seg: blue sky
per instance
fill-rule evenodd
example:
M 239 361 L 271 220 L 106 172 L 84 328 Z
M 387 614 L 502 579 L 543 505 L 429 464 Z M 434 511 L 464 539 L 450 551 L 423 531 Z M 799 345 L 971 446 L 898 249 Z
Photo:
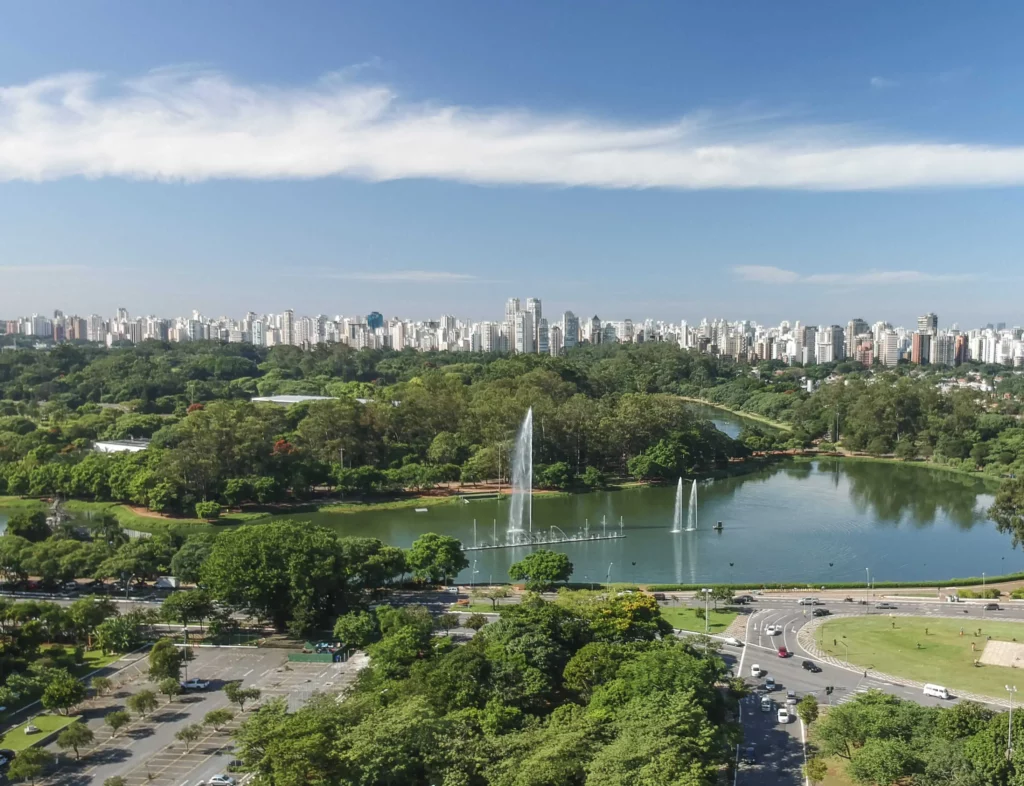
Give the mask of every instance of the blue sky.
M 844 322 L 855 316 L 909 323 L 918 312 L 937 311 L 941 324 L 1024 323 L 1019 303 L 1024 167 L 1024 59 L 1018 53 L 1024 6 L 1007 3 L 685 3 L 449 2 L 159 3 L 38 1 L 8 6 L 0 30 L 0 318 L 36 311 L 109 312 L 121 304 L 138 313 L 296 311 L 498 318 L 508 295 L 541 297 L 549 314 L 566 308 L 611 319 L 715 317 Z

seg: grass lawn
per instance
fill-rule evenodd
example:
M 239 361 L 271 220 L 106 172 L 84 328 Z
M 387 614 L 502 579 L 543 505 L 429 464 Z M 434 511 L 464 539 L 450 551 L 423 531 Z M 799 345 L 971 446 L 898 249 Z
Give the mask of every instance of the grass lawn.
M 996 697 L 1005 695 L 1004 685 L 1020 679 L 1021 670 L 995 666 L 973 666 L 974 660 L 980 658 L 988 635 L 995 640 L 1024 642 L 1024 623 L 992 621 L 966 617 L 962 620 L 912 617 L 871 616 L 834 619 L 823 624 L 817 634 L 819 647 L 829 654 L 847 660 L 845 642 L 849 650 L 848 660 L 853 664 L 921 682 L 928 682 Z M 971 650 L 972 642 L 976 644 L 976 653 Z M 973 635 L 980 627 L 981 636 Z M 959 636 L 962 626 L 965 635 Z
M 705 629 L 705 620 L 697 617 L 696 608 L 680 607 L 668 607 L 662 606 L 661 611 L 662 616 L 667 620 L 677 629 L 703 633 Z M 709 613 L 709 633 L 714 634 L 722 634 L 738 615 L 734 612 L 728 612 L 716 611 L 712 609 Z
M 818 784 L 818 786 L 855 786 L 854 782 L 846 773 L 845 769 L 847 761 L 839 757 L 830 757 L 825 759 L 828 768 L 828 772 L 825 779 Z
M 29 735 L 24 732 L 26 724 L 22 724 L 10 731 L 0 739 L 0 748 L 7 748 L 17 751 L 21 751 L 33 746 L 37 742 L 46 738 L 52 733 L 61 730 L 80 719 L 81 716 L 38 715 L 29 722 L 38 727 L 41 732 Z
M 72 668 L 71 673 L 75 676 L 81 678 L 88 674 L 112 663 L 118 660 L 122 655 L 114 653 L 105 655 L 100 649 L 95 650 L 86 651 L 83 665 Z M 45 649 L 50 650 L 61 650 L 67 653 L 72 653 L 75 647 L 68 645 L 53 645 Z

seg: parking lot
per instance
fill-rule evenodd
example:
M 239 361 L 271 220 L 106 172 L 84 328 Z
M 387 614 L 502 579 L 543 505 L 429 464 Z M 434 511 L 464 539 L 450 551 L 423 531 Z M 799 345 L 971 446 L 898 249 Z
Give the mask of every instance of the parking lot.
M 297 709 L 316 692 L 338 693 L 352 683 L 363 659 L 354 659 L 346 663 L 288 663 L 286 650 L 243 648 L 195 649 L 196 659 L 188 663 L 188 677 L 211 681 L 209 689 L 181 695 L 169 702 L 162 696 L 160 707 L 146 718 L 136 718 L 114 736 L 102 720 L 111 711 L 124 708 L 126 698 L 144 688 L 155 689 L 139 672 L 113 695 L 93 702 L 81 712 L 97 740 L 78 763 L 63 756 L 64 765 L 44 782 L 62 786 L 101 785 L 108 777 L 121 776 L 129 786 L 193 786 L 213 775 L 226 772 L 233 757 L 232 733 L 258 704 L 247 704 L 244 714 L 228 702 L 222 687 L 233 680 L 261 689 L 261 702 L 280 696 L 287 697 L 290 709 Z M 235 711 L 235 719 L 217 731 L 204 726 L 203 736 L 187 748 L 173 736 L 184 726 L 201 722 L 209 711 L 224 708 Z

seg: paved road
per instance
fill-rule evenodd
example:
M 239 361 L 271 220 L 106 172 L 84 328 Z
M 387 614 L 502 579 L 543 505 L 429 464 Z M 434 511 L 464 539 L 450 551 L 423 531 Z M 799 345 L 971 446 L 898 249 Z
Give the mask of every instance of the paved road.
M 784 702 L 787 690 L 794 690 L 799 698 L 810 692 L 824 705 L 831 703 L 842 704 L 854 699 L 860 692 L 875 689 L 928 706 L 948 706 L 951 702 L 924 696 L 918 689 L 863 676 L 864 672 L 819 661 L 801 648 L 797 638 L 798 630 L 813 619 L 811 607 L 799 606 L 796 599 L 771 598 L 753 603 L 747 618 L 743 648 L 724 646 L 726 659 L 750 685 L 761 686 L 765 680 L 751 678 L 751 667 L 756 664 L 776 681 L 778 688 L 772 695 L 775 700 Z M 758 698 L 743 703 L 742 716 L 745 739 L 756 747 L 757 764 L 740 763 L 736 786 L 792 786 L 803 782 L 801 770 L 804 760 L 802 725 L 798 719 L 784 726 L 778 723 L 775 712 L 761 713 Z M 837 602 L 819 608 L 828 608 L 835 613 L 883 615 L 891 613 L 969 620 L 1024 620 L 1024 606 L 1003 604 L 1004 610 L 985 612 L 982 603 L 947 603 L 912 601 L 900 598 L 892 600 L 896 610 L 880 610 L 871 605 Z M 820 673 L 805 671 L 801 664 L 806 658 L 814 661 L 821 669 Z M 782 626 L 783 633 L 772 636 L 764 631 L 768 625 Z M 777 656 L 778 646 L 784 646 L 794 655 L 784 659 Z M 832 696 L 825 695 L 826 685 L 835 687 Z

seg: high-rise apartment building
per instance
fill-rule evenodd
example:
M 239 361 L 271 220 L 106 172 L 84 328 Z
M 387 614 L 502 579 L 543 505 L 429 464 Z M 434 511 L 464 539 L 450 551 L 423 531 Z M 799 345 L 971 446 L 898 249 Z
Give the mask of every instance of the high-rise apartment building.
M 534 343 L 535 351 L 539 351 L 539 332 L 542 315 L 542 304 L 540 298 L 527 298 L 526 305 L 526 311 L 530 313 L 534 330 Z
M 536 350 L 538 354 L 549 354 L 550 347 L 549 338 L 550 333 L 547 319 L 541 317 L 537 332 L 537 343 Z
M 563 349 L 563 336 L 561 327 L 556 324 L 549 327 L 549 351 L 552 356 L 557 356 L 561 354 Z
M 931 362 L 931 343 L 933 337 L 931 333 L 915 332 L 911 338 L 911 362 L 915 364 L 927 364 Z
M 882 333 L 879 340 L 879 347 L 877 356 L 881 364 L 890 367 L 895 367 L 898 363 L 900 355 L 899 340 L 898 334 L 892 330 L 887 330 Z
M 280 335 L 281 343 L 287 345 L 295 345 L 298 343 L 295 328 L 294 311 L 290 309 L 283 311 L 280 321 Z
M 526 311 L 520 311 L 515 316 L 514 343 L 515 353 L 526 354 L 534 353 L 534 332 L 531 313 Z
M 870 327 L 866 321 L 860 318 L 856 318 L 849 321 L 846 328 L 845 339 L 846 346 L 852 354 L 854 352 L 854 348 L 858 346 L 857 337 L 870 331 Z
M 934 335 L 937 331 L 938 318 L 936 314 L 932 313 L 929 313 L 918 317 L 917 323 L 918 327 L 918 332 L 924 334 L 930 334 Z
M 573 349 L 578 345 L 580 336 L 580 328 L 579 319 L 570 311 L 563 312 L 562 325 L 562 336 L 563 346 L 566 351 Z
M 957 365 L 956 356 L 956 345 L 958 337 L 946 333 L 935 336 L 932 341 L 931 363 L 938 365 L 949 366 L 951 367 Z

